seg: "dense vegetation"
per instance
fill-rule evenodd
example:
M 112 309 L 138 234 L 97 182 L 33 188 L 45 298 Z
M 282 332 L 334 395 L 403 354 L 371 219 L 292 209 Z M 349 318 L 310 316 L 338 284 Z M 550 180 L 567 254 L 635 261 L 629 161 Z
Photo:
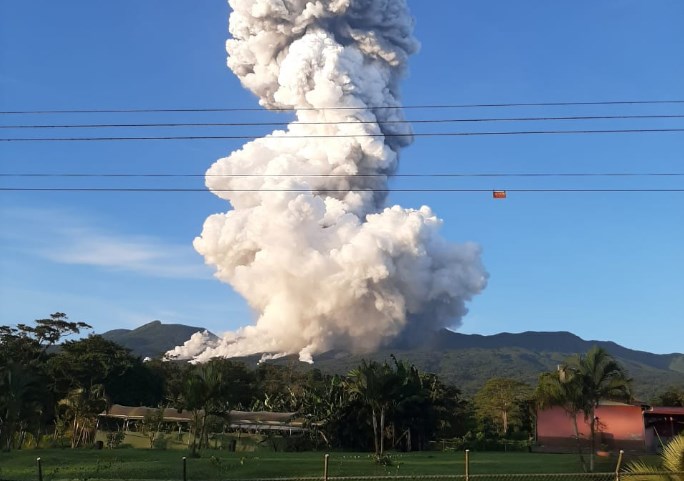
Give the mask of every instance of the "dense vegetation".
M 439 447 L 496 447 L 504 439 L 527 439 L 533 427 L 535 407 L 538 403 L 561 404 L 590 415 L 598 399 L 604 397 L 628 398 L 630 384 L 624 371 L 607 352 L 598 348 L 568 361 L 565 369 L 544 374 L 536 387 L 510 378 L 491 378 L 473 399 L 466 398 L 457 387 L 443 382 L 437 375 L 419 370 L 415 365 L 391 356 L 385 361 L 362 361 L 345 375 L 326 374 L 317 369 L 303 372 L 293 366 L 264 363 L 254 367 L 232 360 L 216 359 L 202 365 L 156 360 L 145 362 L 120 345 L 96 335 L 64 341 L 65 337 L 90 328 L 86 323 L 70 322 L 64 313 L 56 313 L 31 325 L 0 326 L 0 447 L 5 450 L 26 446 L 68 445 L 74 447 L 92 444 L 98 414 L 112 404 L 176 407 L 194 414 L 192 451 L 204 449 L 209 445 L 209 432 L 222 429 L 222 416 L 232 409 L 295 412 L 306 419 L 309 435 L 297 449 L 320 447 L 372 451 L 381 459 L 386 449 L 407 451 L 428 449 L 435 441 Z M 673 388 L 660 396 L 669 405 L 684 405 L 684 389 Z

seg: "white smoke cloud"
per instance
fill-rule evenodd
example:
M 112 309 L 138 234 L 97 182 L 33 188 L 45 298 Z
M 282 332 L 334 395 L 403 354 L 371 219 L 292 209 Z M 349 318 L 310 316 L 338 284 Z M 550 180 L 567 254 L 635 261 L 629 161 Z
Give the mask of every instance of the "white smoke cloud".
M 215 341 L 200 333 L 168 355 L 204 361 L 216 356 L 229 357 L 263 353 L 271 356 L 298 352 L 301 360 L 311 362 L 316 354 L 336 347 L 359 352 L 372 350 L 397 337 L 427 332 L 444 326 L 458 324 L 467 311 L 465 303 L 485 287 L 487 275 L 481 264 L 479 246 L 450 244 L 439 235 L 441 222 L 427 206 L 417 210 L 383 206 L 389 176 L 396 171 L 399 150 L 412 141 L 409 124 L 390 122 L 404 119 L 396 91 L 408 57 L 419 47 L 412 35 L 413 23 L 404 0 L 229 0 L 231 39 L 227 41 L 228 65 L 246 87 L 256 94 L 265 108 L 294 108 L 297 118 L 286 129 L 249 143 L 209 168 L 206 183 L 209 189 L 232 205 L 230 212 L 209 216 L 193 246 L 216 271 L 216 276 L 239 292 L 259 315 L 257 322 Z M 230 177 L 237 174 L 262 174 L 258 176 Z

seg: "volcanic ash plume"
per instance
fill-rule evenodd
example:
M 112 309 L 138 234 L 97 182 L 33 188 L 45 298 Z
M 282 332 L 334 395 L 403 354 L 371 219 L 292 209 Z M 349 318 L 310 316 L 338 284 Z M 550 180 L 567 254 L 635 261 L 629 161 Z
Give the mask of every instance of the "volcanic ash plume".
M 417 210 L 383 206 L 388 177 L 396 171 L 399 149 L 411 142 L 411 130 L 404 120 L 398 99 L 398 83 L 409 55 L 419 47 L 412 35 L 413 23 L 404 0 L 231 0 L 230 39 L 227 43 L 228 65 L 265 108 L 294 109 L 297 118 L 285 129 L 251 142 L 213 165 L 207 172 L 206 185 L 219 197 L 231 202 L 232 211 L 210 216 L 194 246 L 217 271 L 215 276 L 233 286 L 259 315 L 256 323 L 216 340 L 200 333 L 168 355 L 204 361 L 216 356 L 231 357 L 269 352 L 273 356 L 295 353 L 309 363 L 316 354 L 335 348 L 360 352 L 373 350 L 393 339 L 459 323 L 466 311 L 465 302 L 484 288 L 487 276 L 481 264 L 478 245 L 452 245 L 439 236 L 441 222 L 427 206 Z

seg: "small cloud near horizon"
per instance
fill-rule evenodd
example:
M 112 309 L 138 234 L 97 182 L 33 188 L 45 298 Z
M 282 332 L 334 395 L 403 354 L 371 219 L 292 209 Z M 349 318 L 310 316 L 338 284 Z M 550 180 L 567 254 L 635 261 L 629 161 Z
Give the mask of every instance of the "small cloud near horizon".
M 82 265 L 119 271 L 126 271 L 152 277 L 206 280 L 212 279 L 211 271 L 194 251 L 191 246 L 177 245 L 152 236 L 117 233 L 101 227 L 81 216 L 58 210 L 30 209 L 22 208 L 3 213 L 4 217 L 11 216 L 15 226 L 20 225 L 22 227 L 3 232 L 2 237 L 6 240 L 18 242 L 15 248 L 29 254 L 38 256 L 56 263 Z M 30 230 L 40 228 L 40 235 L 26 235 Z

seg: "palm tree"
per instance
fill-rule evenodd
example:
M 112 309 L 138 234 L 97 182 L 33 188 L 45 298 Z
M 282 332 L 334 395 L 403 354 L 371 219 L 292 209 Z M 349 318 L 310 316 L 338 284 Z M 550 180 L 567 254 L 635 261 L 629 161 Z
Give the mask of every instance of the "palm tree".
M 367 406 L 371 413 L 371 421 L 376 456 L 384 455 L 385 427 L 390 425 L 395 447 L 400 440 L 405 439 L 405 445 L 409 451 L 412 447 L 411 435 L 413 431 L 418 433 L 418 447 L 425 439 L 424 433 L 429 430 L 430 390 L 425 384 L 420 372 L 413 364 L 399 360 L 392 354 L 393 364 L 362 361 L 359 367 L 349 372 L 346 388 L 352 399 L 357 399 Z M 402 433 L 397 439 L 396 435 L 398 432 Z
M 396 448 L 398 443 L 403 440 L 405 448 L 409 451 L 413 450 L 414 438 L 417 442 L 416 446 L 422 447 L 426 437 L 425 433 L 430 430 L 430 423 L 427 418 L 432 414 L 432 402 L 429 397 L 431 392 L 424 382 L 424 378 L 414 364 L 404 361 L 400 361 L 393 355 L 391 355 L 394 365 L 394 375 L 396 384 L 394 394 L 394 409 L 392 422 L 393 448 Z M 398 438 L 394 437 L 401 432 Z
M 582 412 L 590 427 L 591 450 L 589 460 L 589 472 L 594 470 L 594 453 L 596 446 L 596 433 L 598 424 L 594 411 L 601 401 L 606 399 L 619 400 L 626 400 L 630 398 L 631 392 L 631 381 L 626 372 L 609 353 L 600 347 L 594 346 L 584 355 L 578 355 L 570 359 L 567 365 L 561 367 L 554 373 L 546 373 L 541 376 L 536 394 L 536 398 L 539 406 L 559 405 L 563 407 L 573 420 L 575 433 L 578 441 L 578 448 L 581 460 L 584 465 L 576 419 L 577 415 Z
M 632 461 L 626 468 L 625 472 L 629 474 L 630 481 L 681 481 L 684 474 L 684 435 L 680 434 L 671 439 L 665 446 L 661 455 L 661 461 L 662 467 L 654 466 L 642 461 Z M 656 473 L 663 470 L 667 472 L 660 474 L 648 474 L 651 473 Z
M 585 356 L 580 355 L 575 358 L 574 365 L 575 374 L 581 382 L 584 415 L 590 426 L 591 443 L 590 464 L 590 471 L 594 470 L 594 455 L 596 448 L 596 434 L 598 421 L 594 411 L 602 400 L 610 399 L 615 400 L 628 400 L 631 396 L 631 381 L 626 372 L 608 352 L 597 346 L 595 346 L 589 350 Z
M 560 366 L 556 371 L 544 373 L 540 376 L 538 385 L 534 395 L 538 409 L 544 409 L 551 406 L 561 406 L 572 421 L 573 425 L 574 436 L 577 442 L 577 450 L 582 466 L 586 471 L 586 465 L 583 454 L 579 430 L 577 420 L 578 415 L 585 407 L 582 390 L 581 379 L 565 366 Z
M 76 448 L 91 441 L 97 425 L 97 417 L 99 413 L 107 407 L 108 401 L 102 384 L 95 384 L 90 389 L 80 388 L 75 388 L 70 390 L 65 398 L 59 401 L 59 405 L 63 413 L 64 419 L 68 420 L 71 425 L 71 447 Z
M 198 446 L 201 450 L 203 444 L 208 446 L 208 437 L 206 431 L 208 416 L 223 416 L 230 411 L 228 397 L 230 385 L 224 379 L 223 372 L 216 361 L 212 361 L 195 367 L 189 374 L 184 383 L 181 398 L 179 402 L 179 407 L 193 412 L 193 420 L 194 432 L 192 444 L 192 454 L 195 455 Z M 199 446 L 196 444 L 199 430 Z
M 378 457 L 384 454 L 384 433 L 386 416 L 394 400 L 395 389 L 397 385 L 395 374 L 387 363 L 381 364 L 374 361 L 369 362 L 362 360 L 361 365 L 348 373 L 349 378 L 348 389 L 352 397 L 359 399 L 371 409 L 371 424 L 373 429 L 375 453 Z

